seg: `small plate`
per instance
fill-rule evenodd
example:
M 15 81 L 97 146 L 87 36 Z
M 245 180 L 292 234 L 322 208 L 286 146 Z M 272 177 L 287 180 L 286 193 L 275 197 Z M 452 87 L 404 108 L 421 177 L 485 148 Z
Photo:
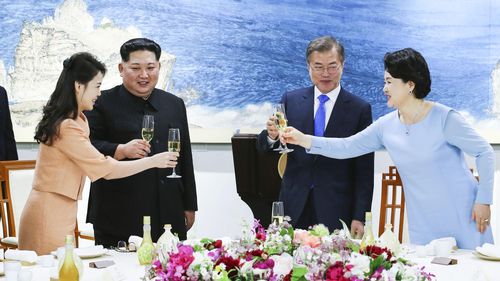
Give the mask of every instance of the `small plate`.
M 479 258 L 486 260 L 495 261 L 500 261 L 500 257 L 494 257 L 485 255 L 480 253 L 476 251 L 473 251 L 472 253 Z
M 79 257 L 83 259 L 87 259 L 99 257 L 107 253 L 108 251 L 108 249 L 98 249 L 100 250 L 90 251 L 75 251 L 75 252 Z

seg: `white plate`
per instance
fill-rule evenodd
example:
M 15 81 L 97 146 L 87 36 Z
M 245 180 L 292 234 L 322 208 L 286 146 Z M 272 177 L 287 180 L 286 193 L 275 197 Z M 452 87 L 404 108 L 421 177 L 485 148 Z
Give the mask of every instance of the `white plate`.
M 99 257 L 107 253 L 108 251 L 108 249 L 87 249 L 81 248 L 83 249 L 75 249 L 75 254 L 79 256 L 79 257 L 83 259 L 87 259 Z M 53 251 L 50 253 L 56 257 L 57 257 L 57 251 Z
M 109 251 L 106 249 L 97 249 L 99 250 L 87 251 L 75 251 L 75 252 L 80 258 L 85 259 L 94 258 L 99 257 L 107 253 Z
M 480 253 L 476 251 L 471 252 L 478 257 L 482 259 L 493 261 L 500 261 L 500 257 L 494 257 L 485 255 Z

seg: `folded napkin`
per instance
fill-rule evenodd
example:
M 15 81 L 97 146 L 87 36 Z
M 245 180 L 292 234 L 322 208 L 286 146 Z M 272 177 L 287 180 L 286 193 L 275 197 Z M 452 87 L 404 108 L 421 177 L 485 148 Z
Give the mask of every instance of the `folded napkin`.
M 138 236 L 133 235 L 129 237 L 128 241 L 129 245 L 130 243 L 134 243 L 136 247 L 136 249 L 138 249 L 142 242 L 143 238 Z
M 15 260 L 23 262 L 34 263 L 37 261 L 38 257 L 35 251 L 23 250 L 16 250 L 10 249 L 5 252 L 5 259 L 10 260 Z
M 484 243 L 482 246 L 478 247 L 476 247 L 476 251 L 480 253 L 481 254 L 491 257 L 500 258 L 500 246 L 498 246 L 488 243 Z
M 104 252 L 104 247 L 101 245 L 97 245 L 95 246 L 91 246 L 87 247 L 79 248 L 74 249 L 74 253 L 79 256 L 88 256 L 93 255 L 100 254 Z
M 451 250 L 454 251 L 458 249 L 456 239 L 453 237 L 443 237 L 441 238 L 435 239 L 430 242 L 426 245 L 425 246 L 427 254 L 428 255 L 435 255 L 435 245 L 438 243 L 447 243 L 451 246 Z

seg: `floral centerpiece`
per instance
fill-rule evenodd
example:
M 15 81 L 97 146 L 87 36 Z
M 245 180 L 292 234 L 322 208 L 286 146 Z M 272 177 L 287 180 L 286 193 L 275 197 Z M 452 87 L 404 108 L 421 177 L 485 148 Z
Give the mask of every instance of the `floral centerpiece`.
M 218 280 L 222 281 L 239 280 L 288 280 L 299 281 L 308 280 L 369 281 L 385 280 L 389 281 L 406 280 L 424 281 L 433 279 L 434 275 L 426 272 L 421 268 L 402 258 L 394 256 L 389 249 L 371 245 L 361 250 L 358 243 L 350 239 L 349 234 L 344 230 L 337 230 L 331 233 L 322 225 L 317 225 L 307 230 L 293 229 L 287 218 L 279 225 L 271 224 L 266 231 L 257 221 L 252 225 L 248 225 L 244 227 L 242 239 L 226 241 L 207 239 L 202 239 L 198 241 L 186 241 L 178 244 L 177 248 L 167 252 L 159 250 L 156 258 L 146 273 L 144 280 Z

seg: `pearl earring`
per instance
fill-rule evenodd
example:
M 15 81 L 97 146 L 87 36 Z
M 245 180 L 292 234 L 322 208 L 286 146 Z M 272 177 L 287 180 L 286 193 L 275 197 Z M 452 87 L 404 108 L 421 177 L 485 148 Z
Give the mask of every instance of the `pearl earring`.
M 411 90 L 409 90 L 409 95 L 412 95 L 413 93 L 413 91 Z

